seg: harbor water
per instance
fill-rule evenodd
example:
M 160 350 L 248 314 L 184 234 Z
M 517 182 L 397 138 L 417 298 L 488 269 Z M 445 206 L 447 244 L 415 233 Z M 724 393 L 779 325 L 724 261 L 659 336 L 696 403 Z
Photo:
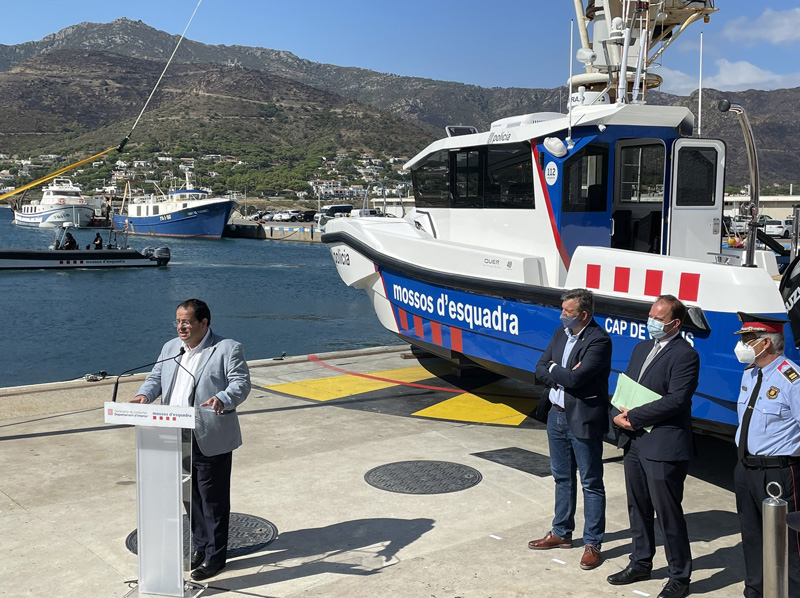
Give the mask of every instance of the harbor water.
M 0 290 L 5 308 L 0 376 L 0 387 L 74 379 L 103 369 L 111 375 L 155 360 L 163 343 L 175 336 L 175 308 L 180 301 L 193 297 L 205 300 L 212 310 L 212 329 L 217 333 L 243 342 L 246 359 L 264 359 L 273 357 L 369 347 L 399 343 L 379 323 L 365 294 L 342 285 L 326 245 L 243 239 L 201 240 L 130 236 L 129 245 L 140 250 L 147 246 L 168 246 L 173 256 L 166 268 L 113 269 L 98 271 L 0 271 Z M 53 238 L 52 230 L 23 228 L 12 224 L 12 210 L 0 208 L 0 248 L 45 249 Z M 81 229 L 73 232 L 81 248 L 89 244 L 98 231 Z

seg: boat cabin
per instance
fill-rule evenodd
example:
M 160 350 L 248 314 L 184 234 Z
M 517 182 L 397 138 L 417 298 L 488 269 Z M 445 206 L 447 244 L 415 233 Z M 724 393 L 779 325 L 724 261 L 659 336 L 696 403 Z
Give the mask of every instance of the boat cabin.
M 690 138 L 693 118 L 689 109 L 648 106 L 646 119 L 640 105 L 617 105 L 574 107 L 572 116 L 550 113 L 505 119 L 493 124 L 489 132 L 458 135 L 437 141 L 406 165 L 411 169 L 417 210 L 431 216 L 431 232 L 441 239 L 544 257 L 551 282 L 563 285 L 572 255 L 580 244 L 711 261 L 721 252 L 725 147 L 722 141 Z

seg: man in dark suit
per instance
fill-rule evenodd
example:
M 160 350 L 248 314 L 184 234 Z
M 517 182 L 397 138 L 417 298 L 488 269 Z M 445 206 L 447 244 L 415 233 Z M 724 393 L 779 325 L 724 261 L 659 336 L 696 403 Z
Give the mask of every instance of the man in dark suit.
M 688 594 L 692 565 L 689 540 L 681 503 L 690 459 L 693 455 L 691 417 L 692 396 L 698 385 L 699 357 L 696 351 L 678 332 L 688 309 L 673 295 L 662 295 L 656 299 L 649 312 L 648 331 L 655 340 L 642 341 L 633 349 L 626 375 L 662 397 L 650 403 L 633 409 L 614 410 L 614 424 L 623 430 L 618 446 L 624 448 L 624 469 L 633 548 L 629 565 L 623 570 L 606 578 L 611 585 L 623 585 L 650 578 L 655 551 L 654 514 L 658 517 L 664 539 L 669 579 L 658 598 L 681 598 Z M 643 428 L 653 426 L 649 432 Z
M 584 552 L 580 562 L 581 568 L 587 570 L 597 567 L 601 561 L 601 549 L 605 528 L 605 491 L 603 483 L 602 439 L 608 428 L 608 379 L 611 367 L 612 347 L 610 337 L 593 319 L 594 304 L 592 293 L 585 289 L 575 289 L 562 295 L 561 327 L 556 330 L 536 367 L 536 378 L 547 387 L 540 403 L 539 414 L 548 408 L 547 425 L 551 470 L 555 483 L 555 513 L 551 530 L 543 538 L 529 542 L 528 547 L 532 549 L 571 548 L 574 528 L 577 494 L 576 468 L 580 472 L 584 503 Z
M 240 343 L 214 334 L 210 328 L 211 314 L 206 302 L 196 299 L 190 299 L 178 305 L 175 323 L 178 337 L 169 341 L 163 347 L 158 362 L 131 402 L 150 403 L 162 395 L 162 404 L 196 406 L 196 422 L 192 437 L 192 494 L 191 515 L 193 551 L 191 559 L 192 578 L 199 581 L 216 575 L 226 564 L 230 510 L 230 482 L 232 463 L 232 452 L 243 443 L 236 409 L 246 398 L 251 388 L 249 372 Z

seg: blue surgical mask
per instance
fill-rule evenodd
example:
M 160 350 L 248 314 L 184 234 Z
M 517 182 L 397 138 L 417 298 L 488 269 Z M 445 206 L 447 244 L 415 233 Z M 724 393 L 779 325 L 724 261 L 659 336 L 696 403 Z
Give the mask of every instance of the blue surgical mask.
M 659 340 L 665 337 L 667 333 L 664 329 L 666 325 L 668 325 L 675 321 L 674 319 L 671 321 L 666 323 L 656 320 L 649 316 L 647 326 L 648 331 L 653 338 Z
M 573 331 L 580 323 L 580 317 L 573 317 L 562 314 L 560 318 L 561 323 L 567 328 Z

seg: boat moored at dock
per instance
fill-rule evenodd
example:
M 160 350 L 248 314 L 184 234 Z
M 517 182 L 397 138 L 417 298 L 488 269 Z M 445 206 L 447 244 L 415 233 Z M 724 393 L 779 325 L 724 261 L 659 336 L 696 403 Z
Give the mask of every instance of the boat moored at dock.
M 140 197 L 126 198 L 119 214 L 113 215 L 113 229 L 131 234 L 140 235 L 207 238 L 221 238 L 232 211 L 237 205 L 237 201 L 223 197 L 212 197 L 208 190 L 193 188 L 187 171 L 185 187 L 169 191 L 165 194 L 154 194 Z
M 71 179 L 59 177 L 54 179 L 51 183 L 43 188 L 42 198 L 25 203 L 18 201 L 14 208 L 14 223 L 21 226 L 44 228 L 60 227 L 64 222 L 70 222 L 80 227 L 88 225 L 95 215 L 94 208 L 82 194 L 80 187 L 74 184 Z
M 611 389 L 627 364 L 634 345 L 648 336 L 646 322 L 650 306 L 658 295 L 673 294 L 690 308 L 681 332 L 699 353 L 703 369 L 692 406 L 696 428 L 729 436 L 737 424 L 736 401 L 742 367 L 733 354 L 739 311 L 788 318 L 786 355 L 796 360 L 800 317 L 785 305 L 795 286 L 779 283 L 779 267 L 772 251 L 731 249 L 723 245 L 725 146 L 721 140 L 692 138 L 694 118 L 689 108 L 646 105 L 647 89 L 661 82 L 646 69 L 687 26 L 716 12 L 713 2 L 617 2 L 594 0 L 579 17 L 593 20 L 594 41 L 577 52 L 588 73 L 573 76 L 569 112 L 528 114 L 495 121 L 488 132 L 468 127 L 448 127 L 448 136 L 431 144 L 405 165 L 412 173 L 416 207 L 403 218 L 342 218 L 329 221 L 321 241 L 328 244 L 340 276 L 347 285 L 366 291 L 382 324 L 403 339 L 436 355 L 524 380 L 534 380 L 535 365 L 559 323 L 562 292 L 582 286 L 595 292 L 596 320 L 611 334 L 614 345 Z

